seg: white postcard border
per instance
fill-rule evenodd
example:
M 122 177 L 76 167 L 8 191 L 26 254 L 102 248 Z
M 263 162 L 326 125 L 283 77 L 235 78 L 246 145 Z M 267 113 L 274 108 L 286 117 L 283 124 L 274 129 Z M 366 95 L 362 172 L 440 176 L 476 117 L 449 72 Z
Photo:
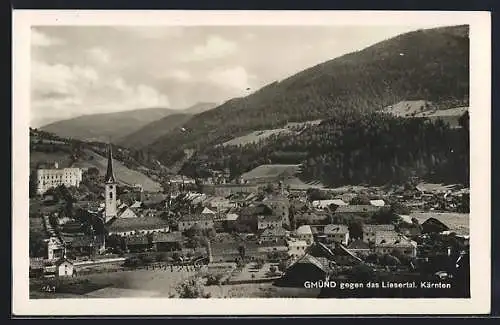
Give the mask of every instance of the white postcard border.
M 13 196 L 12 227 L 13 314 L 18 315 L 285 315 L 399 314 L 480 314 L 490 312 L 490 232 L 490 168 L 491 80 L 491 24 L 489 12 L 387 11 L 250 11 L 57 11 L 13 10 L 13 129 L 12 184 Z M 422 21 L 437 26 L 468 24 L 470 28 L 470 108 L 471 152 L 471 210 L 470 217 L 471 299 L 265 299 L 148 299 L 44 299 L 30 300 L 28 276 L 29 263 L 28 244 L 29 222 L 28 218 L 29 138 L 30 72 L 30 27 L 34 25 L 149 25 L 366 25 L 403 25 L 422 24 Z

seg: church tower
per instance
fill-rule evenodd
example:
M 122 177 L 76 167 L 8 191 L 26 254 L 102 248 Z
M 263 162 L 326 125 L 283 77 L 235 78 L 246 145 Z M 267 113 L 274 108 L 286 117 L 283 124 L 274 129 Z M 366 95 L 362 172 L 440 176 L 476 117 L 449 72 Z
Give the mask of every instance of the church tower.
M 105 178 L 105 222 L 107 222 L 113 218 L 117 216 L 117 208 L 116 187 L 116 183 L 113 168 L 112 150 L 111 145 L 109 145 L 108 154 L 108 159 L 107 170 Z

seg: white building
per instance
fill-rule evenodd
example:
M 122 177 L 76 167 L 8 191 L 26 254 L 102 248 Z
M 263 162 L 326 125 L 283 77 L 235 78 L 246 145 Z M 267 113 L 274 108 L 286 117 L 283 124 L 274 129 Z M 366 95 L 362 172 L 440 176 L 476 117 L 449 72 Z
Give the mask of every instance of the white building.
M 82 179 L 82 169 L 78 168 L 67 168 L 59 169 L 57 162 L 53 169 L 37 169 L 37 193 L 41 195 L 45 193 L 49 189 L 57 187 L 61 185 L 68 186 L 66 187 L 73 186 L 78 187 Z
M 294 240 L 290 241 L 287 241 L 288 253 L 289 256 L 293 258 L 297 258 L 304 255 L 309 245 L 306 241 L 298 240 Z
M 340 243 L 344 245 L 348 245 L 349 237 L 349 232 L 348 227 L 347 225 L 329 224 L 324 227 L 324 234 L 326 238 L 327 242 L 331 243 L 333 242 Z
M 63 259 L 56 263 L 56 271 L 57 276 L 72 276 L 74 272 L 74 264 L 70 262 L 70 261 L 66 259 Z
M 296 231 L 296 235 L 299 240 L 304 241 L 308 244 L 311 244 L 314 240 L 313 232 L 312 231 L 311 226 L 307 225 L 302 225 L 304 226 L 300 226 Z
M 383 224 L 379 225 L 363 225 L 363 241 L 369 243 L 369 242 L 373 242 L 375 241 L 377 232 L 390 231 L 394 231 L 395 227 L 391 224 Z

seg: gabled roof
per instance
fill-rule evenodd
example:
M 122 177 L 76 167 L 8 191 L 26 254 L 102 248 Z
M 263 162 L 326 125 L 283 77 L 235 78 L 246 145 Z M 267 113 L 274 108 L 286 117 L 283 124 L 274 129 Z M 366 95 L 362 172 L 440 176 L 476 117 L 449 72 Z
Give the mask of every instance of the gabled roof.
M 215 214 L 215 212 L 206 207 L 205 207 L 201 213 L 202 214 Z
M 296 229 L 296 234 L 301 235 L 311 235 L 313 234 L 310 226 L 308 225 L 303 225 Z
M 187 215 L 183 215 L 179 220 L 180 222 L 195 221 L 213 221 L 214 219 L 214 215 L 210 214 L 189 214 Z
M 332 224 L 325 225 L 323 233 L 325 234 L 344 234 L 349 232 L 348 226 L 347 225 L 333 224 Z
M 275 227 L 273 228 L 268 228 L 264 229 L 260 236 L 263 237 L 282 237 L 286 236 L 286 230 L 281 227 Z

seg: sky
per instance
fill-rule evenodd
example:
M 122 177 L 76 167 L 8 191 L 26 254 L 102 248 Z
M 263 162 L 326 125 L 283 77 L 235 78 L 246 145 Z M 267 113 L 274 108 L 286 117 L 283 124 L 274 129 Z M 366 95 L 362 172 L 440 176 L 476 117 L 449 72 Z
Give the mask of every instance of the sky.
M 399 34 L 432 26 L 190 26 L 40 26 L 31 28 L 31 98 L 30 125 L 35 128 L 55 121 L 88 114 L 104 113 L 156 107 L 183 109 L 200 102 L 222 103 L 232 98 L 244 96 L 272 82 L 281 80 L 307 68 L 350 52 L 356 51 Z

